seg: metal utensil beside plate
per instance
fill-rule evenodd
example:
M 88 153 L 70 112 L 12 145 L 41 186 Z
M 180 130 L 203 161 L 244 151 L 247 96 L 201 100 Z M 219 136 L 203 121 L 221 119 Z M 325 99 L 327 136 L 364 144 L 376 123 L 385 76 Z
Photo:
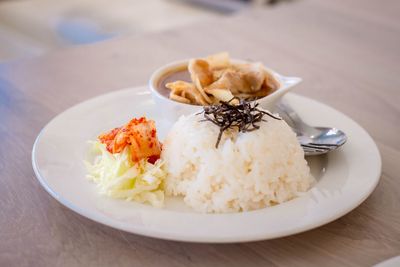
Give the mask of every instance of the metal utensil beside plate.
M 276 106 L 276 110 L 283 119 L 291 126 L 293 130 L 297 135 L 298 140 L 302 147 L 306 156 L 321 155 L 329 152 L 338 148 L 344 144 L 347 140 L 346 134 L 342 131 L 336 128 L 324 127 L 314 127 L 309 125 L 303 121 L 300 117 L 286 102 L 282 100 Z

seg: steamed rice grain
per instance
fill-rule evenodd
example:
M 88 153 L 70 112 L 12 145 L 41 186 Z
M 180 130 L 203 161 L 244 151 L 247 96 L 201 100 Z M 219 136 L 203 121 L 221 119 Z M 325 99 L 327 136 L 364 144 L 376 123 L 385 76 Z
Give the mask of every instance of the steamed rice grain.
M 296 138 L 295 134 L 283 120 L 277 120 L 266 117 L 267 122 L 260 122 L 260 129 L 250 132 L 243 133 L 233 130 L 225 131 L 217 149 L 215 145 L 219 131 L 219 127 L 210 122 L 201 122 L 202 116 L 193 114 L 188 116 L 182 116 L 173 126 L 164 143 L 162 156 L 168 174 L 165 181 L 166 194 L 173 196 L 183 195 L 185 203 L 197 211 L 204 212 L 234 212 L 258 209 L 288 201 L 309 189 L 314 181 L 304 156 L 303 151 Z

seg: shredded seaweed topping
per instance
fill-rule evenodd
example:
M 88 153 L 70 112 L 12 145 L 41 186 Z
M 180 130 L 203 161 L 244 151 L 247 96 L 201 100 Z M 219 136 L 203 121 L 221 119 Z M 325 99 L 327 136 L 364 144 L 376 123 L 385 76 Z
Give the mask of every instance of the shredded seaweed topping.
M 259 129 L 260 127 L 257 123 L 263 121 L 267 121 L 263 118 L 265 114 L 266 115 L 272 118 L 277 120 L 281 120 L 281 118 L 277 117 L 270 113 L 265 111 L 258 108 L 259 104 L 258 103 L 245 100 L 235 97 L 230 100 L 226 102 L 221 101 L 219 105 L 205 106 L 203 111 L 198 114 L 204 114 L 204 119 L 200 121 L 209 121 L 217 125 L 220 129 L 215 147 L 218 148 L 223 132 L 229 129 L 237 128 L 239 132 L 250 132 Z M 235 103 L 239 102 L 239 104 Z

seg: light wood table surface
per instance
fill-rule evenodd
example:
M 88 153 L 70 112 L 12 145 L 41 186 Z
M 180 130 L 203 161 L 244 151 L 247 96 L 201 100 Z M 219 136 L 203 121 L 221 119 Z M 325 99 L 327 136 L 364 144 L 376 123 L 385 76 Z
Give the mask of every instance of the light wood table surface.
M 212 20 L 165 32 L 137 37 L 126 37 L 92 45 L 77 47 L 31 59 L 0 65 L 0 266 L 370 266 L 390 257 L 400 254 L 400 24 L 400 2 L 394 0 L 380 1 L 324 1 L 304 0 L 280 4 L 268 10 L 249 10 L 229 18 Z M 133 235 L 98 224 L 67 209 L 46 193 L 35 178 L 31 165 L 31 149 L 35 138 L 43 126 L 53 117 L 73 104 L 106 92 L 145 84 L 153 70 L 159 66 L 173 60 L 218 52 L 228 49 L 234 57 L 260 60 L 279 72 L 303 77 L 304 81 L 295 92 L 322 101 L 350 116 L 367 130 L 378 144 L 383 159 L 383 170 L 379 185 L 369 198 L 356 209 L 343 217 L 320 228 L 292 236 L 268 241 L 223 245 L 171 242 Z

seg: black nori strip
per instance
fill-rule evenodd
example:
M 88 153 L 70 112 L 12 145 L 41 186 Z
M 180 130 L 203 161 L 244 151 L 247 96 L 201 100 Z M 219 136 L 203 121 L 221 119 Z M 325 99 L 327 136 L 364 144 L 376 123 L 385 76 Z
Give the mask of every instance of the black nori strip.
M 270 113 L 262 110 L 258 109 L 258 103 L 248 101 L 235 97 L 226 102 L 222 101 L 219 105 L 205 106 L 202 112 L 198 113 L 198 115 L 203 114 L 204 119 L 200 121 L 209 121 L 217 125 L 220 129 L 216 144 L 217 149 L 223 133 L 226 129 L 237 127 L 239 132 L 248 132 L 256 130 L 260 128 L 260 126 L 256 124 L 262 121 L 267 121 L 262 117 L 265 115 L 277 120 L 281 120 L 281 118 L 277 117 Z M 239 104 L 233 104 L 232 101 L 235 100 L 239 100 Z

